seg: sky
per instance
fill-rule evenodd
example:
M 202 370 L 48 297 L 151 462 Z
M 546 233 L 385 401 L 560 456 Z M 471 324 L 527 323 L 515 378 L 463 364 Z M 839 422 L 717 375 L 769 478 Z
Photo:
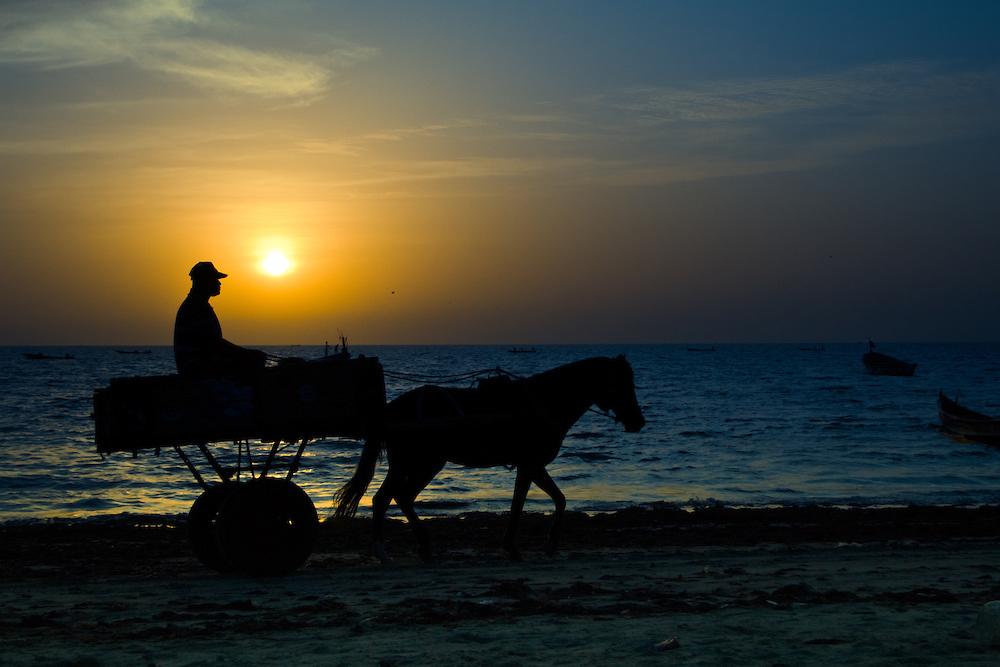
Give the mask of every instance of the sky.
M 776 342 L 1000 340 L 1000 3 L 990 2 L 364 2 L 65 1 L 0 3 L 0 345 L 170 344 L 175 311 L 191 285 L 186 272 L 205 259 L 230 275 L 213 303 L 227 338 L 242 344 L 321 344 L 343 332 L 354 344 Z

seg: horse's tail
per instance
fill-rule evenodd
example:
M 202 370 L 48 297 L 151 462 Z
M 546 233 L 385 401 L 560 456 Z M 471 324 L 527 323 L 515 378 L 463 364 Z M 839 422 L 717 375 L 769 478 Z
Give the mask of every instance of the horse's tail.
M 380 437 L 369 437 L 366 441 L 359 461 L 353 476 L 334 496 L 335 509 L 332 515 L 335 518 L 350 518 L 354 516 L 359 504 L 367 489 L 374 475 L 376 466 L 380 459 L 385 445 L 384 440 Z

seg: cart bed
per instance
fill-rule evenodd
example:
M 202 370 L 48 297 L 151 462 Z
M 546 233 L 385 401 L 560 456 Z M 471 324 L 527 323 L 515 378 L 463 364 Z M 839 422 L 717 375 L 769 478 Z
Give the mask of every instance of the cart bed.
M 385 405 L 385 389 L 382 368 L 377 358 L 330 359 L 266 369 L 252 382 L 244 382 L 223 378 L 189 379 L 175 375 L 119 378 L 112 379 L 109 387 L 97 390 L 94 395 L 95 438 L 98 452 L 105 453 L 206 442 L 257 439 L 270 441 L 333 436 L 364 438 L 380 425 Z

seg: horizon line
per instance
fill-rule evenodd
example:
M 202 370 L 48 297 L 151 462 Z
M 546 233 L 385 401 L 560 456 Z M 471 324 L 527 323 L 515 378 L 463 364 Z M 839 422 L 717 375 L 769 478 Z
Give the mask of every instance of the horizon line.
M 748 345 L 841 345 L 866 344 L 868 339 L 821 341 L 813 340 L 769 341 L 654 341 L 628 342 L 623 341 L 561 342 L 454 342 L 432 343 L 388 343 L 384 342 L 362 343 L 351 343 L 349 347 L 469 347 L 569 347 L 592 346 L 674 346 L 697 345 L 725 346 Z M 0 343 L 0 348 L 57 348 L 61 347 L 128 348 L 173 348 L 173 343 L 54 343 L 34 344 L 16 343 Z M 977 339 L 973 340 L 892 340 L 884 339 L 877 344 L 1000 344 L 1000 340 Z M 326 343 L 246 343 L 242 347 L 323 347 Z

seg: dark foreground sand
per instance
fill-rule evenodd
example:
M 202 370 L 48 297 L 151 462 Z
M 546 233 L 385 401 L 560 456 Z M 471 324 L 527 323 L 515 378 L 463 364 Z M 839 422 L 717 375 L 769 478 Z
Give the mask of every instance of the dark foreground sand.
M 539 552 L 547 518 L 528 515 L 522 532 L 526 562 L 508 563 L 496 550 L 504 518 L 483 513 L 429 521 L 439 560 L 427 566 L 414 559 L 410 534 L 396 521 L 389 532 L 395 562 L 384 567 L 366 555 L 368 519 L 324 525 L 318 548 L 304 569 L 288 577 L 265 579 L 213 575 L 188 554 L 182 517 L 121 517 L 97 522 L 0 526 L 0 664 L 118 664 L 213 665 L 224 664 L 411 665 L 636 664 L 669 665 L 815 665 L 819 664 L 998 665 L 1000 650 L 978 642 L 972 629 L 982 604 L 1000 597 L 1000 509 L 911 508 L 895 510 L 748 510 L 712 509 L 689 513 L 661 508 L 567 518 L 564 550 L 552 559 Z M 676 637 L 676 648 L 658 650 L 657 643 Z

